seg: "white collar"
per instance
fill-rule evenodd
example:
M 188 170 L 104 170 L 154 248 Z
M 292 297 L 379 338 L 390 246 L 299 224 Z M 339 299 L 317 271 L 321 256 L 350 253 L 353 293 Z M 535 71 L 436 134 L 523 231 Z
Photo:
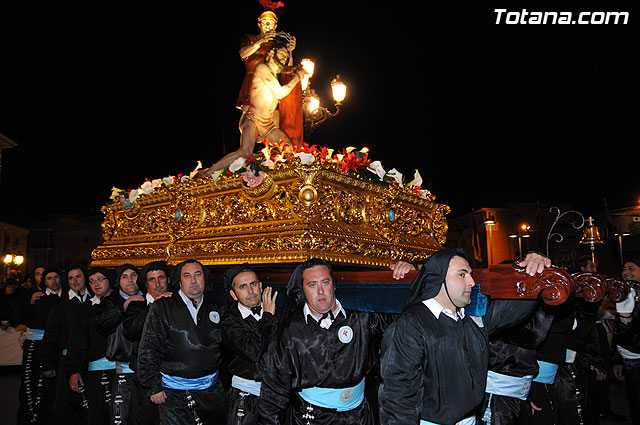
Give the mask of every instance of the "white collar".
M 178 292 L 183 301 L 187 307 L 190 314 L 195 324 L 197 325 L 197 314 L 204 301 L 204 293 L 197 307 L 194 306 L 192 300 L 185 295 L 181 288 Z
M 100 297 L 99 297 L 96 295 L 94 295 L 90 300 L 92 305 L 100 304 Z
M 322 316 L 314 315 L 311 311 L 307 303 L 305 302 L 303 313 L 306 323 L 308 323 L 307 317 L 309 316 L 313 317 L 316 321 L 320 321 L 320 326 L 323 328 L 328 329 L 332 322 L 331 318 L 327 317 L 321 321 Z M 336 307 L 334 314 L 334 319 L 338 314 L 342 313 L 346 319 L 346 312 L 343 308 L 340 302 L 336 299 Z
M 60 287 L 60 289 L 57 292 L 52 290 L 48 287 L 45 290 L 45 294 L 48 295 L 55 294 L 59 296 L 60 297 L 62 292 Z
M 154 302 L 154 299 L 152 295 L 151 295 L 147 292 L 145 296 L 145 297 L 147 304 L 148 305 Z
M 423 303 L 432 313 L 438 320 L 442 312 L 447 316 L 457 321 L 458 317 L 463 319 L 465 316 L 464 308 L 460 308 L 457 315 L 449 309 L 444 307 L 433 298 L 422 301 Z
M 255 319 L 259 321 L 262 317 L 263 311 L 263 309 L 261 309 L 260 314 L 254 314 L 251 310 L 251 309 L 245 306 L 239 302 L 237 302 L 237 305 L 243 319 L 245 319 L 250 315 L 252 315 Z
M 75 297 L 76 297 L 82 302 L 83 302 L 87 299 L 88 295 L 88 292 L 85 287 L 85 290 L 84 295 L 81 295 L 77 293 L 71 289 L 69 289 L 68 294 L 68 299 L 71 300 Z

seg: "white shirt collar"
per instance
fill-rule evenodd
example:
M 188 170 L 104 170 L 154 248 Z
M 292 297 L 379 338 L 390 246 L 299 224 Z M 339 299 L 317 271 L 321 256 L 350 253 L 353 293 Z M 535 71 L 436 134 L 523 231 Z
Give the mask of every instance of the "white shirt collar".
M 62 292 L 60 288 L 57 292 L 56 292 L 52 290 L 48 287 L 45 290 L 45 294 L 47 295 L 54 294 L 58 295 L 60 297 Z
M 328 329 L 332 323 L 331 317 L 327 317 L 321 321 L 322 316 L 318 316 L 313 314 L 310 309 L 307 303 L 305 303 L 303 311 L 304 318 L 306 323 L 308 323 L 307 317 L 309 316 L 313 317 L 316 321 L 320 321 L 320 327 L 325 328 L 323 329 Z M 334 317 L 341 313 L 343 314 L 345 318 L 347 317 L 346 312 L 343 308 L 340 302 L 336 298 L 336 307 L 337 307 L 334 311 Z
M 152 295 L 151 295 L 147 292 L 145 296 L 145 297 L 147 304 L 148 305 L 154 302 L 154 299 Z
M 432 313 L 438 320 L 442 312 L 447 316 L 457 321 L 458 317 L 463 319 L 465 316 L 464 308 L 460 308 L 457 315 L 449 309 L 444 307 L 433 298 L 422 301 L 423 303 Z
M 76 297 L 82 302 L 83 302 L 87 299 L 88 295 L 86 288 L 83 296 L 77 293 L 71 289 L 69 289 L 68 294 L 68 299 L 71 300 L 75 297 Z
M 262 317 L 263 309 L 261 309 L 260 314 L 254 314 L 251 310 L 251 309 L 238 302 L 237 305 L 243 319 L 245 319 L 250 315 L 252 315 L 255 319 L 259 321 Z
M 183 301 L 187 307 L 190 314 L 195 324 L 197 325 L 197 314 L 199 310 L 203 303 L 204 297 L 204 293 L 201 300 L 198 304 L 197 308 L 194 306 L 192 300 L 185 295 L 181 288 L 178 292 Z
M 100 297 L 99 297 L 96 295 L 94 295 L 90 300 L 92 305 L 100 304 Z

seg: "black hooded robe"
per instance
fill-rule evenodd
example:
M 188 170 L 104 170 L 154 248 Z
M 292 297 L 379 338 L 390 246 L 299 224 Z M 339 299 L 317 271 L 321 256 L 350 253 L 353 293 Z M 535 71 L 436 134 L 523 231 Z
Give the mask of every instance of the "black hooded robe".
M 197 315 L 197 325 L 193 320 L 185 303 L 180 295 L 158 299 L 150 305 L 139 346 L 136 373 L 148 396 L 164 391 L 167 399 L 159 408 L 160 422 L 178 425 L 196 423 L 195 414 L 205 424 L 223 424 L 225 420 L 226 406 L 226 396 L 219 379 L 207 389 L 199 390 L 177 390 L 163 387 L 161 373 L 172 376 L 190 379 L 200 378 L 212 374 L 221 368 L 221 349 L 222 338 L 219 322 L 223 311 L 213 301 L 213 295 L 205 294 Z M 190 401 L 195 403 L 191 408 Z
M 330 424 L 334 425 L 349 424 L 370 425 L 376 423 L 375 417 L 366 395 L 367 382 L 377 375 L 379 346 L 383 332 L 397 315 L 354 311 L 339 311 L 327 329 L 323 328 L 316 319 L 304 315 L 305 298 L 302 287 L 304 269 L 324 265 L 331 271 L 330 264 L 322 260 L 312 259 L 296 267 L 287 285 L 288 299 L 280 314 L 282 318 L 275 339 L 264 358 L 263 375 L 259 407 L 259 424 L 282 424 L 284 419 L 297 425 L 312 424 Z M 338 389 L 340 406 L 357 404 L 357 392 L 351 389 L 359 384 L 365 387 L 365 394 L 362 402 L 349 410 L 323 407 L 306 402 L 298 392 L 312 388 Z
M 504 375 L 520 378 L 528 376 L 532 378 L 538 374 L 539 368 L 536 357 L 536 348 L 545 338 L 553 320 L 553 315 L 539 307 L 533 317 L 523 325 L 491 337 L 489 344 L 489 370 Z M 495 393 L 491 394 L 487 393 L 482 407 L 483 417 L 488 416 L 488 422 L 492 425 L 510 425 L 520 423 L 522 419 L 522 414 L 530 407 L 527 398 L 528 394 L 522 394 L 522 398 Z
M 461 255 L 449 250 L 440 250 L 433 254 L 421 269 L 412 286 L 412 297 L 396 322 L 391 325 L 385 334 L 382 345 L 381 364 L 382 385 L 379 390 L 380 416 L 381 424 L 387 425 L 404 424 L 417 424 L 422 420 L 438 424 L 454 424 L 460 420 L 478 415 L 485 391 L 489 353 L 488 343 L 489 335 L 520 323 L 532 314 L 537 301 L 520 301 L 498 300 L 489 302 L 486 315 L 481 318 L 474 318 L 468 315 L 454 320 L 443 313 L 437 318 L 422 301 L 433 298 L 438 294 L 445 279 L 449 264 L 454 255 Z
M 340 312 L 328 329 L 321 328 L 317 321 L 310 317 L 305 318 L 302 309 L 297 309 L 284 323 L 266 357 L 259 410 L 260 414 L 260 424 L 280 424 L 279 418 L 289 405 L 292 409 L 292 423 L 297 424 L 306 424 L 310 414 L 312 424 L 374 424 L 374 414 L 366 398 L 360 405 L 351 410 L 341 412 L 334 409 L 324 408 L 307 403 L 297 393 L 306 388 L 314 387 L 344 389 L 356 386 L 372 372 L 377 364 L 377 351 L 374 341 L 377 334 L 381 334 L 387 325 L 382 315 L 346 310 L 346 317 Z M 352 333 L 352 339 L 341 338 L 340 334 L 348 328 Z

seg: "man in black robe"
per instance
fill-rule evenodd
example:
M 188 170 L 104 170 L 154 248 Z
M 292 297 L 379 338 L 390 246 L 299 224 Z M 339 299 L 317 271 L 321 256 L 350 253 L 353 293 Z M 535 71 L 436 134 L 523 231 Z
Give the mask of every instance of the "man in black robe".
M 295 424 L 373 424 L 375 416 L 365 396 L 365 377 L 376 371 L 378 355 L 377 339 L 381 336 L 391 317 L 380 314 L 345 310 L 335 296 L 335 281 L 330 263 L 317 259 L 310 259 L 296 268 L 287 285 L 288 298 L 281 314 L 282 320 L 274 341 L 266 354 L 259 407 L 259 424 L 280 424 L 286 410 L 290 407 L 291 421 Z
M 277 324 L 275 302 L 278 292 L 272 293 L 272 287 L 262 288 L 262 283 L 253 269 L 247 263 L 230 267 L 224 274 L 225 290 L 233 301 L 223 316 L 221 324 L 224 344 L 228 352 L 228 370 L 232 374 L 230 396 L 230 402 L 227 425 L 250 425 L 257 424 L 258 406 L 262 376 L 262 369 L 259 364 L 275 334 Z
M 451 424 L 455 423 L 474 424 L 484 395 L 488 368 L 488 338 L 490 334 L 514 326 L 527 319 L 534 311 L 536 301 L 517 301 L 497 300 L 489 302 L 485 317 L 472 317 L 464 314 L 464 307 L 470 303 L 471 290 L 475 283 L 471 275 L 471 269 L 464 253 L 444 249 L 434 253 L 420 270 L 411 287 L 411 297 L 397 321 L 392 324 L 385 334 L 382 346 L 381 369 L 382 384 L 379 390 L 381 424 Z M 521 264 L 531 276 L 551 265 L 549 260 L 537 254 L 529 254 Z
M 21 381 L 19 396 L 20 405 L 17 412 L 18 424 L 39 424 L 48 422 L 53 400 L 55 387 L 51 385 L 52 378 L 47 379 L 43 376 L 41 352 L 41 346 L 44 335 L 46 322 L 52 306 L 60 301 L 62 272 L 53 266 L 36 266 L 34 270 L 34 278 L 36 285 L 22 294 L 14 312 L 14 322 L 23 324 L 27 327 L 23 349 Z
M 221 364 L 221 350 L 222 338 L 220 324 L 222 309 L 216 305 L 213 296 L 205 291 L 209 285 L 208 270 L 196 260 L 188 260 L 177 265 L 174 274 L 174 280 L 181 282 L 177 296 L 159 298 L 151 304 L 143 330 L 139 348 L 136 373 L 152 402 L 159 404 L 160 424 L 223 424 L 226 418 L 226 395 L 218 377 Z
M 112 272 L 99 266 L 88 271 L 88 281 L 94 296 L 90 299 L 90 303 L 84 303 L 84 309 L 80 311 L 81 317 L 69 324 L 69 330 L 68 351 L 65 357 L 65 365 L 70 376 L 69 384 L 72 391 L 80 393 L 84 390 L 88 409 L 88 422 L 93 425 L 107 425 L 111 423 L 111 394 L 116 367 L 115 362 L 106 359 L 107 341 L 108 335 L 98 332 L 95 326 L 97 307 L 101 300 L 111 294 Z
M 624 382 L 631 418 L 634 425 L 640 424 L 640 308 L 638 303 L 636 290 L 633 287 L 625 300 L 616 304 L 617 316 L 614 323 L 614 342 L 619 354 L 619 362 L 612 367 L 616 378 Z M 622 276 L 626 280 L 640 281 L 640 258 L 636 258 L 626 262 L 623 266 Z
M 145 299 L 131 302 L 124 314 L 123 325 L 123 331 L 126 338 L 133 342 L 133 357 L 129 367 L 133 370 L 137 371 L 137 356 L 142 332 L 150 304 L 160 297 L 173 295 L 169 290 L 171 283 L 171 276 L 170 267 L 163 261 L 154 261 L 144 266 L 141 272 L 139 283 L 141 289 L 146 292 Z M 138 375 L 134 374 L 131 383 L 131 397 L 130 420 L 131 425 L 159 424 L 158 406 L 151 402 L 140 382 Z
M 112 422 L 117 425 L 127 425 L 129 416 L 131 393 L 131 382 L 134 372 L 130 367 L 130 363 L 133 359 L 133 342 L 127 339 L 123 330 L 124 315 L 130 303 L 139 300 L 144 300 L 144 297 L 138 286 L 139 271 L 133 264 L 123 264 L 115 268 L 115 287 L 109 296 L 103 298 L 97 308 L 95 324 L 98 331 L 104 335 L 108 335 L 108 343 L 106 357 L 109 361 L 116 361 L 116 373 L 114 379 L 112 394 L 113 399 L 112 406 Z
M 487 377 L 486 393 L 482 411 L 482 422 L 493 425 L 507 425 L 521 423 L 532 408 L 528 399 L 529 392 L 533 379 L 538 374 L 539 368 L 536 357 L 536 348 L 545 338 L 553 320 L 553 315 L 541 306 L 528 321 L 519 326 L 491 336 L 489 342 L 489 371 Z
M 86 307 L 90 302 L 91 295 L 86 285 L 86 269 L 80 265 L 72 265 L 67 268 L 66 277 L 66 291 L 63 291 L 60 301 L 51 309 L 45 330 L 43 345 L 45 364 L 49 364 L 48 371 L 57 362 L 55 369 L 56 379 L 56 396 L 51 423 L 56 424 L 81 424 L 87 422 L 86 398 L 78 387 L 70 388 L 71 373 L 66 357 L 70 342 L 79 335 L 74 332 L 76 323 L 84 319 Z

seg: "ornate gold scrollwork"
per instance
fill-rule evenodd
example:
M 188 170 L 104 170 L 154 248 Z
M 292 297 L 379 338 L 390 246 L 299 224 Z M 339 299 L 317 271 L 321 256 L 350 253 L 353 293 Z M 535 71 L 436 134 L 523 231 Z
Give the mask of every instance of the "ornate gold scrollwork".
M 303 261 L 310 256 L 319 256 L 341 263 L 385 267 L 395 259 L 424 260 L 445 242 L 447 227 L 445 215 L 449 212 L 447 205 L 436 204 L 432 195 L 424 199 L 401 188 L 380 185 L 339 173 L 319 163 L 306 165 L 295 162 L 266 173 L 261 183 L 254 187 L 248 187 L 239 176 L 219 178 L 217 182 L 200 180 L 177 183 L 139 197 L 130 210 L 126 211 L 119 204 L 103 208 L 104 220 L 102 226 L 105 242 L 93 252 L 94 265 L 122 262 L 144 262 L 146 258 L 167 258 L 171 263 L 188 258 L 196 258 L 207 264 L 228 264 L 241 261 L 249 261 L 262 263 Z

